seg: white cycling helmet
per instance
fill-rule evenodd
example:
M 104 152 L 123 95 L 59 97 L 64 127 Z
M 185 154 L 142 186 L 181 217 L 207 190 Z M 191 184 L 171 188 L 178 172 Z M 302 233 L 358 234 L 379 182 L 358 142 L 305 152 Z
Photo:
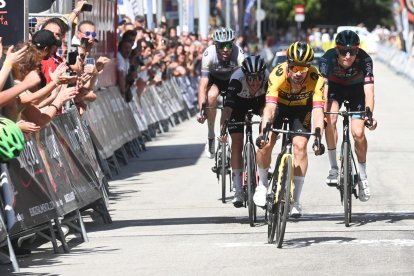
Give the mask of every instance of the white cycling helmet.
M 213 32 L 212 38 L 215 43 L 219 43 L 230 42 L 234 41 L 235 37 L 235 33 L 231 28 L 221 27 L 217 29 Z

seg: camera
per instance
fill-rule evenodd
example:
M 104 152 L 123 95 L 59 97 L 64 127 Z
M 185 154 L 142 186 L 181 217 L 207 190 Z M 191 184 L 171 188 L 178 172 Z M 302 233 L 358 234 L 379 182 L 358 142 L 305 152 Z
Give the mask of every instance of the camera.
M 84 4 L 82 7 L 81 11 L 91 12 L 92 10 L 92 4 Z

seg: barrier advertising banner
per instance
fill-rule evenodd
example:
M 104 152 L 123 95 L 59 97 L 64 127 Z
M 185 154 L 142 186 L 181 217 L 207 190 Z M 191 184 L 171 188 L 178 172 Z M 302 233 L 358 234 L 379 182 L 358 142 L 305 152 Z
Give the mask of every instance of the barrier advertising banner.
M 30 135 L 26 137 L 26 145 L 25 149 L 18 158 L 12 160 L 7 164 L 2 164 L 1 173 L 2 192 L 6 207 L 7 225 L 11 235 L 31 228 L 73 211 L 84 207 L 98 200 L 102 197 L 100 186 L 102 174 L 97 163 L 89 135 L 86 134 L 76 109 L 74 108 L 56 117 L 49 126 L 42 129 L 36 136 Z

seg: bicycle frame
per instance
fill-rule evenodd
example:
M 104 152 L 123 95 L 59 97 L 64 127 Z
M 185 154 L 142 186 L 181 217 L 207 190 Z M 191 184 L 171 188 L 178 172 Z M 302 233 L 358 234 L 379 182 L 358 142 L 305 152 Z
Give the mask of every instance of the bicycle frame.
M 349 118 L 353 115 L 364 115 L 370 110 L 364 111 L 350 111 L 349 102 L 345 100 L 344 104 L 345 106 L 345 110 L 336 112 L 325 112 L 325 114 L 334 114 L 339 115 L 343 117 L 343 132 L 340 156 L 341 163 L 340 174 L 340 178 L 337 187 L 340 191 L 341 201 L 344 207 L 344 217 L 345 226 L 348 228 L 352 220 L 352 194 L 357 198 L 356 186 L 359 180 L 359 176 L 351 145 L 349 127 L 350 129 L 350 122 Z
M 254 227 L 257 218 L 256 214 L 257 210 L 256 206 L 254 203 L 253 198 L 257 184 L 257 179 L 256 174 L 257 170 L 256 159 L 256 154 L 255 147 L 253 141 L 253 132 L 252 128 L 253 124 L 260 124 L 260 121 L 252 121 L 253 115 L 252 110 L 248 110 L 244 122 L 240 122 L 228 123 L 228 125 L 245 125 L 245 142 L 243 148 L 243 188 L 245 196 L 244 201 L 245 202 L 244 206 L 248 208 L 249 216 L 249 220 L 250 226 Z
M 275 133 L 279 133 L 283 134 L 282 141 L 281 151 L 278 155 L 273 173 L 270 179 L 267 195 L 266 204 L 266 216 L 268 219 L 268 242 L 272 244 L 276 234 L 276 243 L 278 248 L 282 247 L 286 227 L 286 223 L 290 212 L 290 205 L 294 199 L 294 167 L 293 144 L 293 139 L 294 135 L 315 135 L 318 139 L 318 145 L 320 145 L 320 129 L 316 128 L 315 133 L 301 132 L 288 130 L 288 125 L 289 121 L 286 117 L 283 121 L 283 125 L 282 129 L 271 129 L 269 130 Z M 266 129 L 270 129 L 270 123 L 267 124 Z M 264 140 L 267 141 L 267 130 L 266 132 Z

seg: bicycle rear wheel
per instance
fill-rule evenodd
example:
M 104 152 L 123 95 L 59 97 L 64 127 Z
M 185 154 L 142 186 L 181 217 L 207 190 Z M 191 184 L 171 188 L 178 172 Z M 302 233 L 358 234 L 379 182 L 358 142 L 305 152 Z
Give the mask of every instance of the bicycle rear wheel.
M 247 200 L 249 219 L 250 226 L 253 227 L 255 226 L 256 218 L 256 213 L 257 209 L 255 204 L 253 200 L 253 198 L 256 186 L 256 166 L 253 145 L 249 144 L 248 144 L 245 149 L 246 155 L 246 164 L 247 192 Z
M 276 244 L 278 248 L 282 247 L 286 226 L 290 210 L 290 205 L 292 182 L 292 173 L 293 160 L 291 155 L 288 155 L 284 160 L 282 164 L 283 166 L 283 173 L 281 179 L 281 185 L 276 205 L 276 212 L 277 216 L 276 225 Z
M 342 166 L 343 174 L 343 199 L 344 213 L 345 219 L 344 217 L 345 227 L 349 227 L 352 217 L 352 185 L 353 178 L 352 173 L 352 165 L 350 147 L 349 143 L 344 142 L 343 149 L 343 162 Z
M 221 146 L 221 159 L 220 170 L 222 189 L 222 203 L 225 203 L 226 201 L 226 178 L 227 170 L 226 165 L 227 151 L 227 147 L 225 143 L 222 143 Z

